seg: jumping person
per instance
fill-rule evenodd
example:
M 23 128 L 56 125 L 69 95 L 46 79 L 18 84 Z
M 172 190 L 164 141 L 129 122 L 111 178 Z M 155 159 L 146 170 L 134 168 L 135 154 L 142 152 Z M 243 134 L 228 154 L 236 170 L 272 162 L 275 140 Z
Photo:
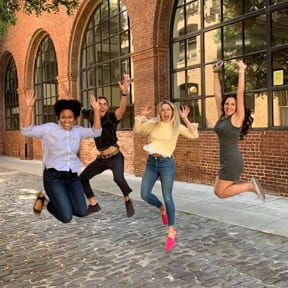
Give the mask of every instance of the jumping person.
M 174 247 L 176 239 L 176 232 L 174 227 L 175 217 L 175 206 L 172 194 L 175 175 L 175 161 L 173 155 L 179 135 L 192 139 L 198 138 L 198 129 L 188 119 L 188 115 L 191 109 L 186 105 L 182 106 L 180 113 L 181 118 L 187 127 L 181 124 L 177 107 L 168 100 L 159 103 L 157 109 L 157 116 L 148 120 L 147 116 L 152 110 L 148 107 L 143 108 L 141 116 L 135 116 L 134 132 L 147 136 L 149 140 L 149 144 L 144 146 L 144 150 L 148 153 L 148 157 L 144 173 L 141 184 L 141 196 L 147 203 L 160 209 L 163 225 L 168 225 L 168 236 L 166 241 L 165 250 L 170 250 Z M 160 179 L 164 204 L 152 193 L 153 186 L 158 178 Z
M 25 100 L 26 110 L 21 128 L 22 135 L 29 137 L 34 137 L 41 138 L 43 151 L 43 178 L 44 188 L 49 199 L 49 203 L 42 192 L 37 193 L 37 198 L 34 205 L 34 212 L 40 214 L 44 204 L 47 201 L 47 209 L 55 218 L 64 223 L 70 222 L 73 216 L 84 217 L 87 213 L 87 208 L 85 196 L 83 190 L 78 174 L 83 165 L 77 155 L 79 151 L 80 143 L 80 139 L 97 137 L 101 134 L 102 130 L 100 122 L 99 109 L 98 103 L 93 96 L 90 99 L 90 103 L 93 108 L 94 114 L 94 126 L 91 128 L 86 128 L 76 125 L 76 121 L 80 114 L 82 104 L 76 100 L 70 99 L 71 100 L 64 99 L 58 100 L 54 105 L 54 111 L 59 120 L 59 124 L 53 123 L 52 122 L 39 125 L 32 125 L 32 117 L 35 101 L 35 97 L 33 92 L 30 88 L 26 94 Z
M 129 76 L 125 74 L 123 81 L 119 81 L 118 84 L 121 94 L 120 106 L 113 112 L 109 110 L 109 105 L 106 97 L 98 97 L 99 108 L 102 130 L 102 135 L 94 138 L 96 147 L 99 152 L 95 160 L 90 163 L 81 174 L 80 177 L 85 193 L 89 203 L 88 210 L 88 214 L 99 211 L 101 208 L 92 189 L 89 181 L 90 179 L 108 169 L 112 170 L 114 183 L 115 182 L 122 192 L 124 199 L 126 210 L 126 217 L 132 217 L 135 213 L 132 201 L 129 197 L 129 195 L 132 191 L 124 176 L 124 157 L 119 148 L 116 132 L 117 132 L 117 126 L 123 117 L 127 106 L 127 96 L 129 92 L 130 82 Z M 83 117 L 93 123 L 93 111 L 89 109 L 83 109 L 82 113 Z
M 241 61 L 238 62 L 238 83 L 237 94 L 228 94 L 223 100 L 222 97 L 221 86 L 219 76 L 219 72 L 224 62 L 220 61 L 213 65 L 214 79 L 214 91 L 218 116 L 219 118 L 214 128 L 219 140 L 220 166 L 214 188 L 215 195 L 220 198 L 227 198 L 248 191 L 256 193 L 262 202 L 265 202 L 265 194 L 259 182 L 253 177 L 250 182 L 239 182 L 244 165 L 242 156 L 237 143 L 248 133 L 248 129 L 252 126 L 253 119 L 250 114 L 250 110 L 244 108 L 245 75 L 246 65 Z

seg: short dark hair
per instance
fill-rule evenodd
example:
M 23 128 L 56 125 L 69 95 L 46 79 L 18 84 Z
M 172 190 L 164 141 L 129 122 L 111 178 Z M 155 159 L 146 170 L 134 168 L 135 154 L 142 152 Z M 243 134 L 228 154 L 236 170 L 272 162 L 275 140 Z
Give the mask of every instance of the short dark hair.
M 54 110 L 57 117 L 60 117 L 60 114 L 63 110 L 68 109 L 72 111 L 74 115 L 75 119 L 76 118 L 80 116 L 81 109 L 82 107 L 82 103 L 77 100 L 69 99 L 61 99 L 56 102 L 53 107 L 54 107 Z

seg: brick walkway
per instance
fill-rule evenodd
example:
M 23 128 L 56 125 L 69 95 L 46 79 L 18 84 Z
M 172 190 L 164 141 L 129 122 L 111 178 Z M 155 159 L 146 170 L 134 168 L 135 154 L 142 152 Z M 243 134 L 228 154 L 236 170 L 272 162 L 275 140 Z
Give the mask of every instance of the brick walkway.
M 63 224 L 54 219 L 45 209 L 39 217 L 33 215 L 32 207 L 35 192 L 42 187 L 42 177 L 0 168 L 0 288 L 40 287 L 111 288 L 131 287 L 135 288 L 168 287 L 174 288 L 223 287 L 235 288 L 288 287 L 288 238 L 264 233 L 202 217 L 178 212 L 176 216 L 176 226 L 178 234 L 177 244 L 171 252 L 167 253 L 164 249 L 166 230 L 162 225 L 158 211 L 143 202 L 134 200 L 136 215 L 131 219 L 126 218 L 122 197 L 102 192 L 98 192 L 102 210 L 85 218 L 74 218 L 71 223 Z

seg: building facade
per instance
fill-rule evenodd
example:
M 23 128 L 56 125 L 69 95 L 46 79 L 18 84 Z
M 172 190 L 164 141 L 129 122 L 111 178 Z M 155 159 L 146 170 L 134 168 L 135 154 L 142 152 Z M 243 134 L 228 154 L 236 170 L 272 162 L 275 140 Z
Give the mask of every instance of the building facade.
M 125 171 L 141 177 L 146 160 L 146 155 L 142 148 L 148 140 L 133 133 L 134 115 L 139 114 L 144 104 L 156 108 L 158 101 L 169 99 L 177 105 L 187 104 L 191 107 L 190 120 L 199 123 L 200 138 L 194 141 L 180 137 L 175 152 L 177 180 L 198 183 L 213 184 L 218 170 L 218 141 L 213 129 L 217 116 L 214 100 L 212 65 L 219 59 L 224 60 L 224 68 L 221 74 L 224 94 L 235 91 L 237 86 L 237 60 L 242 59 L 247 64 L 245 102 L 254 117 L 252 129 L 240 145 L 246 165 L 241 180 L 246 180 L 254 176 L 260 179 L 268 193 L 288 196 L 288 129 L 288 1 L 272 0 L 249 0 L 245 1 L 229 0 L 148 0 L 144 1 L 132 0 L 83 0 L 72 16 L 67 16 L 64 9 L 57 14 L 44 14 L 40 17 L 29 16 L 20 11 L 17 15 L 17 24 L 10 27 L 8 36 L 0 42 L 0 154 L 25 159 L 42 159 L 41 140 L 22 137 L 19 129 L 23 113 L 25 90 L 33 87 L 36 97 L 34 122 L 38 124 L 56 120 L 53 114 L 53 105 L 62 92 L 61 88 L 64 84 L 69 90 L 70 96 L 81 101 L 84 107 L 88 107 L 89 95 L 107 96 L 112 110 L 119 104 L 120 96 L 117 82 L 128 72 L 132 80 L 128 109 L 118 131 L 119 145 L 126 159 Z M 85 165 L 97 155 L 93 139 L 82 141 L 80 156 Z M 88 125 L 85 121 L 81 119 L 81 124 Z

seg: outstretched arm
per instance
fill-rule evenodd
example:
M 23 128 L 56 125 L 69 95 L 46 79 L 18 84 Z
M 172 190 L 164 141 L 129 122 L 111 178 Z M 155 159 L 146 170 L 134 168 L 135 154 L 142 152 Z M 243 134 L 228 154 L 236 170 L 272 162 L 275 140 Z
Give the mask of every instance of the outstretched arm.
M 238 78 L 237 97 L 237 109 L 233 120 L 233 124 L 236 124 L 237 126 L 241 126 L 245 116 L 244 98 L 245 86 L 245 71 L 247 66 L 242 62 L 244 61 L 239 61 L 238 64 L 239 71 L 238 72 Z
M 26 109 L 22 124 L 22 127 L 26 128 L 32 125 L 32 117 L 34 105 L 35 103 L 35 99 L 34 92 L 32 89 L 28 89 L 26 90 L 25 101 Z
M 193 134 L 197 134 L 198 132 L 198 123 L 191 123 L 189 120 L 188 116 L 190 112 L 190 107 L 187 105 L 182 105 L 180 111 L 180 116 L 183 121 L 187 127 Z
M 92 107 L 94 112 L 93 119 L 93 125 L 95 129 L 99 129 L 101 128 L 101 124 L 99 110 L 99 104 L 98 102 L 92 94 L 90 97 L 90 103 Z
M 124 74 L 124 78 L 123 81 L 119 81 L 118 84 L 119 88 L 121 92 L 121 96 L 120 105 L 115 111 L 115 113 L 117 120 L 121 120 L 126 110 L 127 106 L 127 96 L 129 92 L 130 85 L 130 81 L 131 82 L 128 74 Z
M 221 107 L 222 97 L 221 85 L 219 75 L 220 70 L 223 64 L 223 61 L 219 61 L 213 65 L 214 83 L 214 92 L 216 104 L 216 106 L 218 117 L 220 117 L 222 113 Z

